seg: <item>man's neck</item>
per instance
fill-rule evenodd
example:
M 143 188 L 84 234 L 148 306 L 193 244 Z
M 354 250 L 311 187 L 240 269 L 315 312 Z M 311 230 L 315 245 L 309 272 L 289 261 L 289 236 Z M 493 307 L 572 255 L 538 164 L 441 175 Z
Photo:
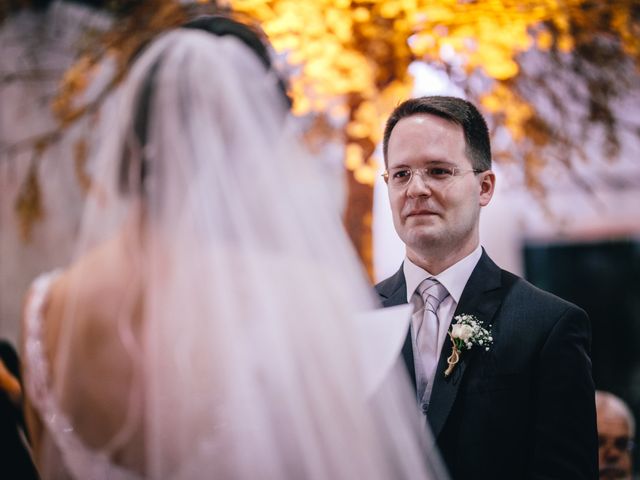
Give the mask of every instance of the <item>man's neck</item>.
M 430 247 L 427 254 L 422 254 L 407 247 L 406 252 L 407 257 L 416 265 L 433 275 L 437 275 L 471 254 L 479 246 L 479 239 L 475 238 L 473 242 L 469 242 L 459 249 L 453 250 L 444 248 Z

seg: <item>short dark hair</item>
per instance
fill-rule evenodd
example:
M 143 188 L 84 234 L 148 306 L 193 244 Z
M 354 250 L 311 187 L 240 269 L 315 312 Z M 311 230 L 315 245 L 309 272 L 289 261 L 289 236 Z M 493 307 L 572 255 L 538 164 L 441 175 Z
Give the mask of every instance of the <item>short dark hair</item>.
M 446 96 L 424 96 L 407 100 L 396 107 L 386 122 L 383 139 L 383 151 L 385 166 L 388 166 L 388 145 L 391 134 L 395 126 L 401 119 L 420 114 L 435 115 L 462 127 L 466 146 L 466 154 L 474 169 L 483 171 L 491 169 L 491 151 L 487 124 L 478 109 L 471 103 L 461 98 Z

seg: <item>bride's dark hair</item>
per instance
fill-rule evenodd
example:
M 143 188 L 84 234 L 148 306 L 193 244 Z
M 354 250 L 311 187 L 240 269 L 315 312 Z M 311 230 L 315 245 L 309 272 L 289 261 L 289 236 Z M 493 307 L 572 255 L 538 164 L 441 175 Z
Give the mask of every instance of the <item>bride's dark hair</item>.
M 138 95 L 132 134 L 125 146 L 119 171 L 119 185 L 121 193 L 129 193 L 132 189 L 136 191 L 144 191 L 145 181 L 149 172 L 149 160 L 145 154 L 148 136 L 147 130 L 149 117 L 150 103 L 153 91 L 155 75 L 161 62 L 160 58 L 151 68 Z M 184 24 L 181 28 L 200 30 L 219 36 L 234 36 L 254 53 L 266 70 L 275 73 L 277 80 L 277 85 L 287 110 L 291 107 L 292 103 L 287 91 L 286 81 L 274 70 L 268 47 L 269 43 L 264 33 L 255 26 L 238 21 L 228 16 L 216 15 L 202 15 Z
M 269 43 L 265 34 L 254 25 L 243 23 L 229 17 L 217 15 L 205 15 L 197 18 L 186 23 L 183 28 L 197 29 L 206 31 L 218 36 L 222 36 L 231 35 L 237 38 L 253 51 L 267 70 L 272 70 L 273 66 L 270 54 L 268 48 Z M 288 107 L 291 107 L 291 100 L 287 92 L 287 86 L 285 81 L 282 77 L 278 75 L 278 86 Z

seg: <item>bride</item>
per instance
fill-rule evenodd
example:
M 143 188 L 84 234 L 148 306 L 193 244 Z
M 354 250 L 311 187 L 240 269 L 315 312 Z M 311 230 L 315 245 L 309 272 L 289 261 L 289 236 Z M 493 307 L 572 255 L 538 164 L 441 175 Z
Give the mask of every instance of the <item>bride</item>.
M 117 121 L 107 122 L 96 162 L 96 182 L 85 212 L 76 259 L 64 270 L 42 275 L 34 282 L 24 312 L 24 346 L 27 416 L 36 460 L 43 478 L 106 479 L 198 479 L 202 478 L 329 479 L 393 479 L 444 478 L 430 445 L 404 372 L 391 371 L 384 382 L 371 386 L 367 381 L 379 366 L 366 355 L 366 335 L 354 321 L 355 315 L 378 306 L 338 220 L 327 208 L 330 199 L 314 163 L 297 144 L 289 126 L 287 97 L 258 35 L 249 28 L 226 17 L 208 17 L 159 37 L 139 56 L 117 97 Z

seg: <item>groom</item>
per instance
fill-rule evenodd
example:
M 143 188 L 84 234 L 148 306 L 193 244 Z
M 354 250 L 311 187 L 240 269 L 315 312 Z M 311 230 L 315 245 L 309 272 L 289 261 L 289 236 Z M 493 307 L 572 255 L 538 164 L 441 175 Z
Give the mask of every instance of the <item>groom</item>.
M 598 475 L 594 386 L 591 375 L 589 319 L 582 309 L 534 287 L 522 279 L 497 267 L 479 244 L 479 210 L 491 201 L 495 185 L 487 126 L 479 111 L 470 103 L 459 98 L 435 96 L 407 100 L 395 109 L 386 124 L 383 146 L 388 192 L 395 229 L 406 246 L 406 258 L 396 274 L 375 286 L 385 307 L 411 302 L 415 309 L 402 354 L 415 386 L 420 407 L 425 414 L 452 479 L 595 479 Z M 480 334 L 465 335 L 458 361 L 445 376 L 453 343 L 447 332 L 461 314 L 472 315 L 488 332 L 480 346 Z

